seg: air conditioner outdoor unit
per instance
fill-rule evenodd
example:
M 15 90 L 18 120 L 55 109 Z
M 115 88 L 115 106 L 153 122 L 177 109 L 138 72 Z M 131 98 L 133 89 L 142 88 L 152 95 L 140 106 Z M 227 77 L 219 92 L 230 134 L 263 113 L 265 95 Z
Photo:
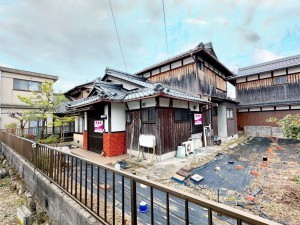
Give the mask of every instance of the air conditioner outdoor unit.
M 183 141 L 181 145 L 185 147 L 186 155 L 189 155 L 190 153 L 194 153 L 194 148 L 195 150 L 194 145 L 194 141 L 190 140 L 185 142 L 184 143 Z

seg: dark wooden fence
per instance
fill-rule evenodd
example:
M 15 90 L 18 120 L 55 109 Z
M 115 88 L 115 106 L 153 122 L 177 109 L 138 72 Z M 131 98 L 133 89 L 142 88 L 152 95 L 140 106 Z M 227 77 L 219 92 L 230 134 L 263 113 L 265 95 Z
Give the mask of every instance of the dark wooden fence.
M 92 214 L 103 224 L 191 224 L 211 225 L 216 224 L 233 224 L 242 225 L 251 224 L 255 225 L 278 224 L 273 222 L 227 206 L 151 181 L 136 176 L 104 165 L 95 164 L 77 156 L 66 153 L 51 147 L 33 142 L 2 131 L 0 131 L 0 138 L 1 142 L 10 147 L 44 175 Z M 139 206 L 141 201 L 145 201 L 149 207 L 148 212 L 144 213 L 139 212 Z

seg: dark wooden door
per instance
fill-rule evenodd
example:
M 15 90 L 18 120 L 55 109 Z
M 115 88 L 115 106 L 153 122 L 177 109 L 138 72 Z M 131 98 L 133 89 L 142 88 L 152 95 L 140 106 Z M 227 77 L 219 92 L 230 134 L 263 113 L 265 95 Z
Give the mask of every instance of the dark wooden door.
M 88 113 L 88 148 L 89 150 L 97 153 L 101 153 L 103 150 L 103 133 L 95 132 L 95 121 L 97 121 L 101 120 L 100 117 L 103 114 L 103 110 L 96 110 L 98 111 L 93 111 Z M 102 119 L 103 123 L 104 125 L 104 121 Z

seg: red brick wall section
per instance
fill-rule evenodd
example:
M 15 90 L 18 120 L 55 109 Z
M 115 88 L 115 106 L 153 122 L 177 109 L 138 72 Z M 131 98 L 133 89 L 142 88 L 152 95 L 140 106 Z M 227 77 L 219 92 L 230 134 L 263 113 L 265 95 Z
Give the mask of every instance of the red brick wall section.
M 115 156 L 120 155 L 125 153 L 125 132 L 118 132 L 116 133 L 104 133 L 103 136 L 103 148 L 105 156 Z
M 83 148 L 84 150 L 88 150 L 88 138 L 87 131 L 84 131 L 83 134 Z

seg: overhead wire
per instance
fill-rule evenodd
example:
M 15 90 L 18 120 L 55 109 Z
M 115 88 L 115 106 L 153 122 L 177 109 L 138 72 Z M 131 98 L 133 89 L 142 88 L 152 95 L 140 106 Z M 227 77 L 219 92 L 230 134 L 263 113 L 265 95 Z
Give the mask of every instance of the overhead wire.
M 114 15 L 112 6 L 111 1 L 112 0 L 109 0 L 109 1 L 111 12 L 113 19 L 116 33 L 119 45 L 120 50 L 122 57 L 124 65 L 126 71 L 127 73 L 127 68 L 124 57 L 122 48 L 120 40 L 118 31 Z
M 164 4 L 164 0 L 162 0 L 163 11 L 164 21 L 165 34 L 165 38 L 167 50 L 167 55 L 169 55 L 168 39 L 167 32 L 166 23 L 165 8 Z

